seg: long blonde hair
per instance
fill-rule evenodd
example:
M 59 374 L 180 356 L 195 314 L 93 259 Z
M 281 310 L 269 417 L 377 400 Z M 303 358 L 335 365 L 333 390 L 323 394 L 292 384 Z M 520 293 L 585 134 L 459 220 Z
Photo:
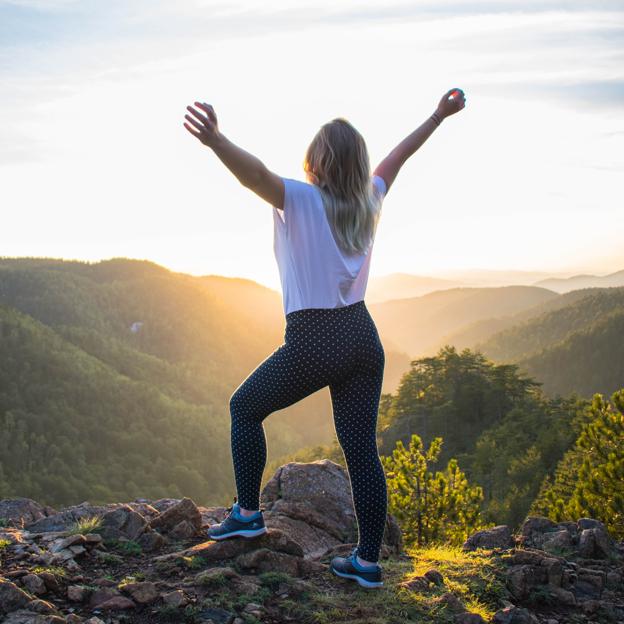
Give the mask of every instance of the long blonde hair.
M 370 178 L 370 162 L 367 147 L 363 137 L 353 125 L 342 117 L 337 117 L 322 126 L 307 149 L 303 165 L 305 171 L 320 190 L 327 216 L 334 233 L 337 245 L 347 254 L 365 253 L 374 238 L 379 218 L 379 199 L 373 191 Z

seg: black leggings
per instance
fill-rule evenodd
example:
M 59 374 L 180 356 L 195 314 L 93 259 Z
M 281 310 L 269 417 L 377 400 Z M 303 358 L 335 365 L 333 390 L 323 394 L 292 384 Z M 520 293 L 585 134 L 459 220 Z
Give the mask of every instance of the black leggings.
M 241 383 L 230 399 L 231 425 L 231 445 L 238 499 L 241 508 L 258 510 L 261 481 L 266 462 L 267 451 L 263 421 L 272 412 L 286 408 L 329 384 L 336 433 L 346 460 L 359 532 L 358 554 L 362 559 L 373 562 L 378 561 L 387 513 L 387 494 L 385 476 L 378 452 L 376 440 L 376 426 L 385 360 L 385 353 L 374 322 L 363 300 L 350 305 L 336 308 L 312 308 L 297 310 L 286 314 L 285 342 L 269 356 Z

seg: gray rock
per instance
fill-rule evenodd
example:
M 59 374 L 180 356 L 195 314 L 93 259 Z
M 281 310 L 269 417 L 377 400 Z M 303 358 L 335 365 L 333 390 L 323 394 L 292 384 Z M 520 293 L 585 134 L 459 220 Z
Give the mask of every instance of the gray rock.
M 463 544 L 462 549 L 468 551 L 476 550 L 478 548 L 490 549 L 497 548 L 511 548 L 515 545 L 510 528 L 506 525 L 500 525 L 489 529 L 478 531 L 469 537 Z

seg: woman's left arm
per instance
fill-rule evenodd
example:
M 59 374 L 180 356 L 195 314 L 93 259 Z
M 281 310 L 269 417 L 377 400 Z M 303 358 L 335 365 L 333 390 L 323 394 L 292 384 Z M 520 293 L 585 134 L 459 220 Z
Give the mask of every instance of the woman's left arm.
M 206 113 L 205 115 L 190 106 L 186 107 L 194 117 L 186 114 L 185 118 L 195 127 L 193 129 L 185 121 L 184 125 L 188 131 L 205 145 L 209 146 L 218 157 L 235 176 L 243 186 L 250 189 L 273 206 L 280 208 L 283 206 L 284 192 L 284 186 L 282 178 L 271 171 L 256 157 L 233 143 L 219 131 L 217 117 L 212 106 L 204 103 L 195 102 L 195 105 Z

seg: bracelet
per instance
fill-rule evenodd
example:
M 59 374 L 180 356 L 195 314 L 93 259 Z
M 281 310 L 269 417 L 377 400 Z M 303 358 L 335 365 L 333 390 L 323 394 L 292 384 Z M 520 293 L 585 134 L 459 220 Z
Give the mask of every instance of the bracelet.
M 437 113 L 433 113 L 431 116 L 431 117 L 437 125 L 438 126 L 440 126 L 441 122 Z

